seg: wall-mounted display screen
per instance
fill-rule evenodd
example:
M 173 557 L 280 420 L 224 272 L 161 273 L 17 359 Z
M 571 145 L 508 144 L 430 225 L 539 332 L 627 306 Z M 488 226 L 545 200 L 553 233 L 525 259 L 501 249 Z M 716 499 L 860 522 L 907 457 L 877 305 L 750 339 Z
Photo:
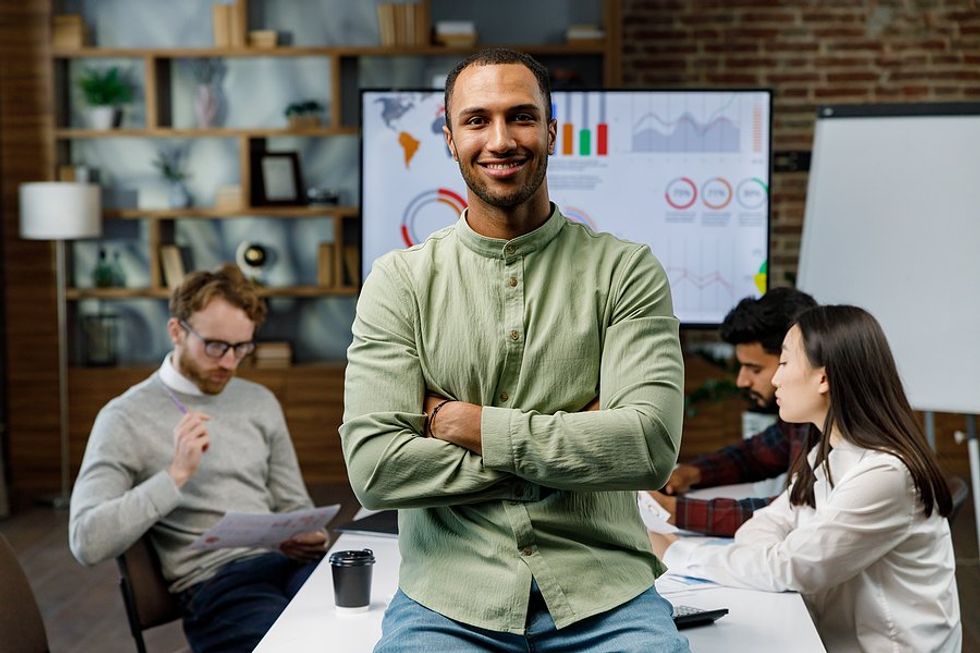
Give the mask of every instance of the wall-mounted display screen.
M 648 244 L 667 271 L 671 284 L 675 313 L 684 325 L 717 325 L 740 298 L 764 294 L 768 283 L 771 93 L 764 90 L 599 90 L 553 92 L 553 113 L 558 123 L 556 152 L 550 157 L 547 177 L 550 196 L 568 218 L 629 240 Z M 362 127 L 361 177 L 362 237 L 362 273 L 366 276 L 376 258 L 393 249 L 411 246 L 456 220 L 466 204 L 466 187 L 444 141 L 445 110 L 442 90 L 364 91 L 361 95 Z

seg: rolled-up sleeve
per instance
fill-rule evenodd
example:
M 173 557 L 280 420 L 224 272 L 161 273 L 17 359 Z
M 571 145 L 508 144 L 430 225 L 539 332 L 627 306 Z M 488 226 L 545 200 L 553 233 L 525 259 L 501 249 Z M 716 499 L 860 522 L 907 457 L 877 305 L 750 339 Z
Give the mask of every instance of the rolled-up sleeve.
M 456 445 L 423 435 L 425 417 L 422 410 L 426 389 L 415 338 L 414 309 L 410 284 L 387 259 L 380 259 L 365 282 L 358 302 L 345 379 L 345 411 L 340 433 L 351 484 L 360 502 L 367 508 L 416 508 L 463 504 L 502 498 L 525 499 L 528 487 L 511 474 L 486 468 L 482 457 Z

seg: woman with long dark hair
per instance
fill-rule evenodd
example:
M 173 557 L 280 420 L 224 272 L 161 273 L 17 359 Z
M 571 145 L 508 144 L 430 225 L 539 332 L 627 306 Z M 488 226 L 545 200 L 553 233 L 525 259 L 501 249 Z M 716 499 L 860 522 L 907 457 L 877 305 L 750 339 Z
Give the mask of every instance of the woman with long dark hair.
M 888 343 L 878 322 L 868 312 L 854 306 L 819 306 L 802 313 L 785 338 L 778 370 L 773 379 L 781 418 L 787 422 L 815 424 L 820 434 L 809 454 L 796 460 L 788 489 L 768 507 L 759 511 L 736 532 L 734 543 L 726 547 L 651 534 L 654 549 L 672 571 L 705 578 L 727 585 L 775 591 L 791 590 L 801 592 L 828 651 L 960 651 L 961 629 L 952 543 L 947 518 L 952 506 L 948 487 L 907 401 Z

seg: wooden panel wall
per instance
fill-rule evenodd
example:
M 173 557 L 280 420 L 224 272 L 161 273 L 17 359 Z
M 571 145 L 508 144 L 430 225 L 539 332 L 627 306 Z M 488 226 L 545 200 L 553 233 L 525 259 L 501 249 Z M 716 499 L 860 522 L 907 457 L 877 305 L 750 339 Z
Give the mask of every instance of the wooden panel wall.
M 285 369 L 243 369 L 239 376 L 262 384 L 275 393 L 282 405 L 305 480 L 309 486 L 346 484 L 347 478 L 338 433 L 343 411 L 343 364 L 319 364 Z M 99 410 L 112 398 L 121 394 L 129 387 L 141 381 L 154 371 L 153 367 L 134 368 L 72 368 L 70 375 L 72 479 L 77 475 L 91 427 Z
M 56 492 L 59 488 L 59 434 L 57 332 L 54 250 L 50 243 L 21 240 L 18 235 L 18 185 L 23 182 L 49 179 L 54 167 L 49 146 L 53 122 L 48 44 L 50 6 L 42 0 L 0 3 L 0 157 L 2 161 L 2 258 L 6 316 L 5 360 L 7 373 L 4 386 L 7 398 L 7 450 L 14 503 L 30 494 Z

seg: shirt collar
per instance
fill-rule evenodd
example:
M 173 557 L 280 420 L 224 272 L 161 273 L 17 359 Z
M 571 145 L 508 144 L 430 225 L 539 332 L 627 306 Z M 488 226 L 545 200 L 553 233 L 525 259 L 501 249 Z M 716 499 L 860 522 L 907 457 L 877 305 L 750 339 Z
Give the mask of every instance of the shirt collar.
M 172 358 L 173 352 L 167 354 L 159 370 L 159 374 L 162 382 L 170 389 L 187 395 L 201 396 L 204 394 L 195 383 L 180 373 L 172 363 Z
M 464 210 L 456 224 L 456 230 L 457 236 L 465 246 L 480 255 L 490 258 L 512 259 L 524 256 L 547 246 L 559 233 L 566 221 L 555 204 L 551 203 L 552 211 L 551 215 L 546 222 L 534 230 L 510 240 L 490 238 L 481 235 L 476 232 L 468 225 L 467 218 L 468 209 Z

